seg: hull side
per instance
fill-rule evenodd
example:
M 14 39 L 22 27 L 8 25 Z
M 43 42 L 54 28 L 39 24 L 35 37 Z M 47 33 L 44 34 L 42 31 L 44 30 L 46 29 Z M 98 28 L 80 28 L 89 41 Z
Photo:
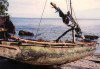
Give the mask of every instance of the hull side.
M 18 47 L 10 48 L 4 47 L 0 47 L 0 56 L 4 57 L 18 61 L 34 65 L 60 65 L 66 63 L 72 62 L 85 57 L 86 56 L 93 54 L 93 53 L 95 49 L 95 47 L 83 47 L 67 48 L 50 48 L 46 47 L 30 46 L 22 46 Z

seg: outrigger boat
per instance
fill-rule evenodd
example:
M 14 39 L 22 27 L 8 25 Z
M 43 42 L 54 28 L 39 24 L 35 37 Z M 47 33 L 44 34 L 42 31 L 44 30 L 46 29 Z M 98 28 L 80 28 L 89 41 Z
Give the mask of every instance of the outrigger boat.
M 78 36 L 80 35 L 78 34 L 81 34 L 81 30 L 79 26 L 75 20 L 74 19 L 72 15 L 72 11 L 71 0 L 70 1 L 70 5 L 71 11 L 67 11 L 69 12 L 66 14 L 65 14 L 61 11 L 59 7 L 58 7 L 53 3 L 51 1 L 51 5 L 56 9 L 63 21 L 67 26 L 71 28 L 72 29 L 70 29 L 65 32 L 59 37 L 54 41 L 50 42 L 52 41 L 44 41 L 32 40 L 28 40 L 20 38 L 15 36 L 12 36 L 8 39 L 12 39 L 17 40 L 13 42 L 9 41 L 1 41 L 0 48 L 0 56 L 3 57 L 14 60 L 30 64 L 35 65 L 59 65 L 75 61 L 81 59 L 94 53 L 94 50 L 95 52 L 97 42 L 95 41 L 88 41 L 88 42 L 84 40 L 82 41 L 77 41 L 76 43 L 75 38 L 75 31 Z M 72 31 L 73 39 L 73 41 L 71 42 L 61 42 L 59 41 L 63 36 L 67 34 L 67 32 L 70 32 L 68 31 Z M 73 24 L 69 24 L 69 21 L 73 22 L 71 23 Z M 81 37 L 81 35 L 79 36 Z

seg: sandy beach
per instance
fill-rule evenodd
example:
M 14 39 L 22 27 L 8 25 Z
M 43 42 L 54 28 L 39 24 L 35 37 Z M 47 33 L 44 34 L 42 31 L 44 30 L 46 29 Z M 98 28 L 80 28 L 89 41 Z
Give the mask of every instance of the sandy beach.
M 46 66 L 42 66 L 42 67 L 30 65 L 19 62 L 14 61 L 5 59 L 4 58 L 0 58 L 1 59 L 0 62 L 0 69 L 100 69 L 100 58 L 98 58 L 95 56 L 89 56 L 87 57 L 83 58 L 85 59 L 81 59 L 77 61 L 66 64 L 56 67 L 53 67 L 49 66 L 51 67 Z

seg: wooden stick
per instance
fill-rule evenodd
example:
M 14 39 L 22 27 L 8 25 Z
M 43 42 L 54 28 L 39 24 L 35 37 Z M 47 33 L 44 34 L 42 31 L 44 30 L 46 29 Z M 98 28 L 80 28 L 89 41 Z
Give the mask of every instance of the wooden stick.
M 8 48 L 16 50 L 18 50 L 20 49 L 14 46 L 2 45 L 0 43 L 0 47 Z
M 19 38 L 15 36 L 10 37 L 13 38 L 26 43 L 35 44 L 45 45 L 58 46 L 76 46 L 78 44 L 66 43 L 59 43 L 47 42 L 41 42 L 29 40 Z

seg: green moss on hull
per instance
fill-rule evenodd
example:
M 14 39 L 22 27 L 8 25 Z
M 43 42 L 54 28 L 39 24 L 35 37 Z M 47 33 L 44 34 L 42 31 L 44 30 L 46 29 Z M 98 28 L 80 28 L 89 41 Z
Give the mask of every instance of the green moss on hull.
M 65 49 L 63 48 L 58 48 L 60 49 L 54 48 L 49 48 L 39 47 L 30 46 L 26 47 L 20 47 L 20 48 L 22 51 L 18 56 L 17 60 L 31 64 L 38 65 L 50 65 L 61 64 L 66 63 L 77 60 L 84 57 L 85 56 L 92 54 L 95 49 L 94 47 L 83 47 L 69 48 L 70 49 L 66 48 Z

